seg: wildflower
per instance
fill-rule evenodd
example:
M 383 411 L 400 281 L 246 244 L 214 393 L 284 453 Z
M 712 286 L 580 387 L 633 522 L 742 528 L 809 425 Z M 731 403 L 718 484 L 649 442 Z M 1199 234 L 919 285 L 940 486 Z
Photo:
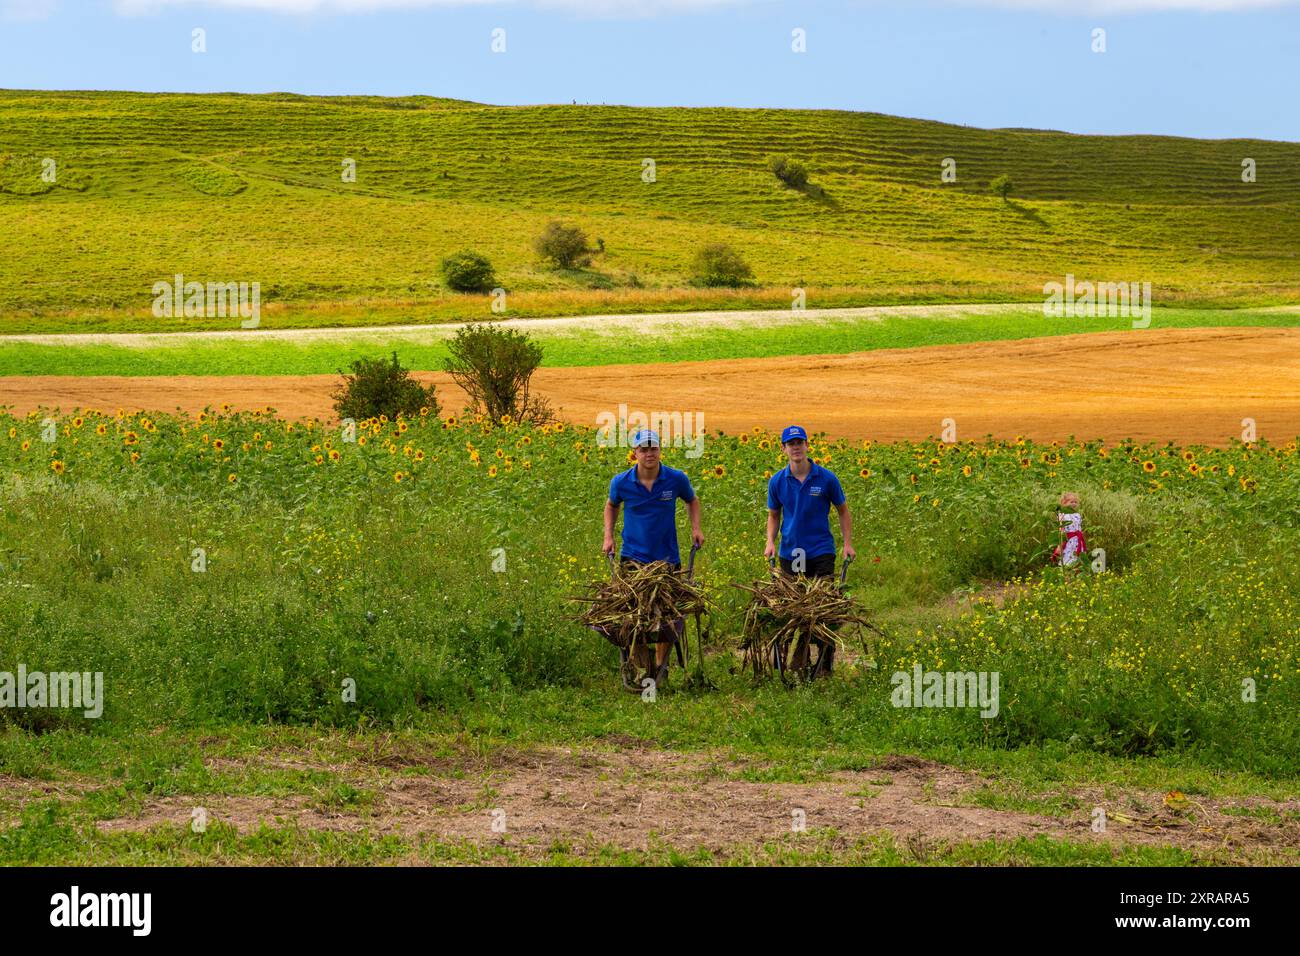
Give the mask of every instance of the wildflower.
M 498 471 L 498 467 L 494 464 L 489 467 L 488 472 L 488 476 L 493 478 L 497 477 Z
M 56 460 L 51 463 L 52 470 L 57 474 L 60 475 L 64 474 L 65 468 L 64 462 L 60 460 Z
M 1147 460 L 1142 463 L 1143 471 L 1149 474 L 1155 472 L 1156 466 L 1152 460 Z
M 331 461 L 338 461 L 341 457 L 341 453 L 336 449 L 332 449 L 328 452 L 328 456 Z
M 228 482 L 232 484 L 237 481 L 237 477 L 235 473 L 230 473 L 227 478 Z

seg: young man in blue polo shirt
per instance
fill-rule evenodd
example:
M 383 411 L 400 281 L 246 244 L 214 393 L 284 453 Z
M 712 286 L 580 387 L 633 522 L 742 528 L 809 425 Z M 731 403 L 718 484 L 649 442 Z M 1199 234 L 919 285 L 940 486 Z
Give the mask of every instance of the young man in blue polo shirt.
M 614 550 L 614 532 L 620 506 L 624 506 L 621 564 L 638 564 L 663 561 L 679 569 L 681 564 L 675 519 L 677 498 L 686 501 L 693 545 L 702 546 L 701 507 L 685 472 L 660 464 L 660 437 L 652 430 L 644 429 L 634 434 L 632 442 L 637 464 L 612 478 L 604 511 L 604 536 L 603 553 L 612 554 Z M 658 643 L 654 679 L 660 687 L 667 676 L 671 644 Z M 679 639 L 684 629 L 684 620 L 663 626 Z M 648 657 L 637 661 L 648 669 Z
M 765 558 L 777 556 L 776 533 L 780 531 L 779 563 L 784 573 L 816 577 L 834 577 L 836 548 L 829 524 L 829 512 L 832 506 L 837 510 L 846 560 L 857 555 L 852 545 L 852 519 L 843 489 L 835 473 L 809 460 L 806 431 L 801 427 L 793 425 L 784 429 L 781 436 L 782 449 L 789 464 L 771 477 L 768 487 L 768 513 Z M 825 648 L 827 673 L 833 660 L 834 646 Z

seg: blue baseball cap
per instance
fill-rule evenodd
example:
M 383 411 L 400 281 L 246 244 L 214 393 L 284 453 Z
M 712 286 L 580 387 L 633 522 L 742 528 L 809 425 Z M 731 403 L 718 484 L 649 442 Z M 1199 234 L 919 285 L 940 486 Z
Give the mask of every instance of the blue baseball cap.
M 807 432 L 801 427 L 796 425 L 792 425 L 785 428 L 781 434 L 781 443 L 784 444 L 793 439 L 802 439 L 807 442 Z
M 632 447 L 639 447 L 646 446 L 655 447 L 661 447 L 660 439 L 658 435 L 655 431 L 648 429 L 643 429 L 636 432 L 632 439 Z

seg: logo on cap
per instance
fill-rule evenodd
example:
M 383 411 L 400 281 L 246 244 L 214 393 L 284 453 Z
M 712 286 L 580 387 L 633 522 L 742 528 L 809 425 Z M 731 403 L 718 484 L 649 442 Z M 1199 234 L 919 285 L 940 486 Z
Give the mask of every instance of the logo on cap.
M 796 425 L 792 425 L 785 428 L 781 435 L 781 443 L 784 444 L 794 439 L 802 439 L 807 441 L 807 435 L 805 431 L 802 427 Z
M 648 429 L 642 429 L 635 433 L 632 439 L 632 447 L 660 447 L 660 439 L 658 435 L 655 431 Z

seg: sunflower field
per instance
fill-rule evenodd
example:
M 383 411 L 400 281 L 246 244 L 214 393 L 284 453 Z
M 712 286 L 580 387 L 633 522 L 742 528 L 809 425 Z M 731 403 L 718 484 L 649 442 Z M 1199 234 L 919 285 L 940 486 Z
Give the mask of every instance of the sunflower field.
M 0 669 L 103 671 L 106 703 L 98 722 L 60 711 L 0 710 L 0 720 L 36 731 L 130 732 L 160 724 L 280 723 L 340 726 L 417 726 L 492 700 L 504 706 L 540 691 L 616 687 L 615 660 L 607 643 L 575 623 L 570 596 L 607 572 L 600 552 L 601 512 L 610 478 L 632 460 L 591 428 L 425 415 L 341 425 L 214 409 L 192 417 L 88 409 L 69 414 L 0 415 L 3 515 L 0 555 Z M 1121 756 L 1181 751 L 1209 764 L 1273 774 L 1300 770 L 1300 574 L 1290 557 L 1300 544 L 1300 471 L 1296 442 L 1211 448 L 1090 441 L 871 444 L 816 437 L 812 455 L 839 475 L 853 510 L 857 556 L 847 582 L 885 634 L 849 646 L 832 682 L 786 693 L 788 706 L 814 709 L 827 739 L 850 733 L 921 745 L 936 740 L 1013 748 L 1050 742 Z M 699 458 L 666 447 L 664 463 L 686 471 L 702 501 L 706 541 L 696 571 L 714 599 L 707 667 L 720 692 L 741 701 L 759 692 L 737 666 L 744 593 L 729 585 L 761 577 L 766 482 L 784 462 L 775 435 L 710 435 Z M 899 710 L 890 705 L 891 673 L 924 669 L 999 672 L 1003 702 L 994 720 L 970 711 Z M 1057 539 L 1056 500 L 1063 491 L 1078 492 L 1094 569 L 1068 578 L 1047 563 Z M 770 733 L 781 734 L 784 709 L 774 709 Z

